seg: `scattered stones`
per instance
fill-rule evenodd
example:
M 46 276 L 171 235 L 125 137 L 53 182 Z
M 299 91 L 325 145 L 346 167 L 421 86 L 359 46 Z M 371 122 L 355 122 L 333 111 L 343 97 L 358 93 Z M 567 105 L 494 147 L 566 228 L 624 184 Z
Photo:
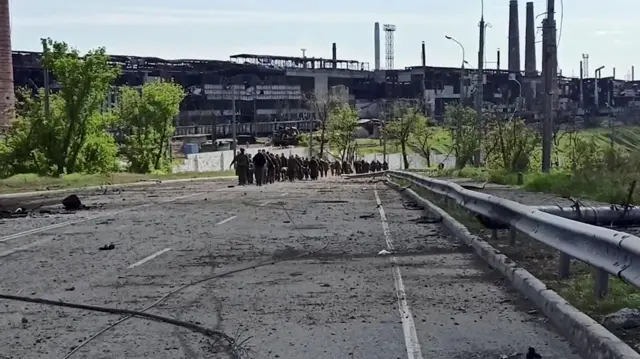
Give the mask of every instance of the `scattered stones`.
M 622 308 L 616 312 L 608 315 L 603 318 L 602 323 L 607 329 L 614 331 L 624 329 L 632 329 L 640 327 L 640 310 L 627 308 Z

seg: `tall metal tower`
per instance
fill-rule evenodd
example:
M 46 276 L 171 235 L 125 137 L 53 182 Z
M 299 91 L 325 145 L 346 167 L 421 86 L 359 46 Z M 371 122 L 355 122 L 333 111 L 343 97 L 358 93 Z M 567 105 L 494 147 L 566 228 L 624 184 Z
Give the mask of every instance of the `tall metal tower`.
M 589 69 L 589 54 L 582 54 L 583 62 L 583 69 L 584 77 L 587 78 L 590 76 Z
M 386 24 L 382 26 L 385 33 L 385 40 L 386 62 L 386 69 L 390 70 L 394 68 L 394 34 L 396 30 L 396 25 Z

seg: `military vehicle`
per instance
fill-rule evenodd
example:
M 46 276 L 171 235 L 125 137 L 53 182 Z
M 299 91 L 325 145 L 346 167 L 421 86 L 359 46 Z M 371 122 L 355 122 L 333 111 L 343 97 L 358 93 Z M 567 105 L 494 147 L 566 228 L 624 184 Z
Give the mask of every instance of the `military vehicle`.
M 299 142 L 298 135 L 299 137 L 299 130 L 295 127 L 287 127 L 279 126 L 274 132 L 271 141 L 273 146 L 297 146 Z

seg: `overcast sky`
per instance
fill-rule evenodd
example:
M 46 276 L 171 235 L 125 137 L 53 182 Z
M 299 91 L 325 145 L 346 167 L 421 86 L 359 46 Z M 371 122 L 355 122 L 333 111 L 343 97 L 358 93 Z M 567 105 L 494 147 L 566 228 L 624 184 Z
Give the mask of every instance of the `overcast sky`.
M 331 57 L 331 42 L 337 42 L 339 58 L 367 62 L 373 67 L 373 22 L 396 25 L 395 42 L 395 68 L 420 65 L 420 43 L 425 40 L 427 47 L 427 60 L 430 65 L 460 66 L 462 54 L 461 47 L 446 39 L 445 34 L 454 37 L 465 46 L 467 61 L 475 65 L 477 61 L 478 37 L 478 24 L 481 8 L 481 0 L 367 0 L 335 0 L 309 1 L 275 0 L 264 1 L 252 0 L 217 1 L 211 0 L 10 0 L 14 50 L 39 50 L 41 36 L 63 41 L 83 51 L 104 45 L 110 53 L 171 58 L 226 59 L 232 54 L 241 53 L 301 56 L 301 48 L 307 48 L 307 56 Z M 640 32 L 640 1 L 636 0 L 564 0 L 564 6 L 556 0 L 558 27 L 563 19 L 559 48 L 559 63 L 564 75 L 578 74 L 582 53 L 588 53 L 590 72 L 605 64 L 602 76 L 609 76 L 615 66 L 617 78 L 624 78 L 630 71 L 631 65 L 640 65 L 640 43 L 635 38 Z M 495 62 L 497 48 L 502 48 L 501 67 L 507 64 L 508 0 L 484 0 L 485 19 L 492 26 L 487 29 L 487 61 Z M 520 0 L 521 51 L 524 53 L 525 1 Z M 536 15 L 545 12 L 546 0 L 534 0 Z M 384 37 L 382 37 L 382 63 L 384 67 Z

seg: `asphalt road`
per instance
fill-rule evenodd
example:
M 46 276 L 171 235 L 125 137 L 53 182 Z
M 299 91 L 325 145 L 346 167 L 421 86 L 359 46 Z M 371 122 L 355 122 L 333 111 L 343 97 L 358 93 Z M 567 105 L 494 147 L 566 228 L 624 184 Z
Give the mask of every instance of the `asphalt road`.
M 182 285 L 212 275 L 241 270 L 182 290 L 148 311 L 223 331 L 252 350 L 252 358 L 439 359 L 498 358 L 533 347 L 546 359 L 570 359 L 579 358 L 526 301 L 505 287 L 505 282 L 418 209 L 382 184 L 335 179 L 313 182 L 278 183 L 267 187 L 229 187 L 229 183 L 186 183 L 87 195 L 83 200 L 91 209 L 69 214 L 56 207 L 28 218 L 0 220 L 0 293 L 37 297 L 102 306 L 141 310 Z M 119 320 L 119 316 L 26 303 L 0 300 L 0 358 L 62 358 L 92 335 Z M 173 326 L 134 318 L 119 324 L 82 347 L 70 358 L 229 358 L 220 348 L 222 344 Z M 241 269 L 275 259 L 276 264 Z M 98 249 L 112 243 L 114 250 Z M 378 255 L 384 249 L 392 255 Z

